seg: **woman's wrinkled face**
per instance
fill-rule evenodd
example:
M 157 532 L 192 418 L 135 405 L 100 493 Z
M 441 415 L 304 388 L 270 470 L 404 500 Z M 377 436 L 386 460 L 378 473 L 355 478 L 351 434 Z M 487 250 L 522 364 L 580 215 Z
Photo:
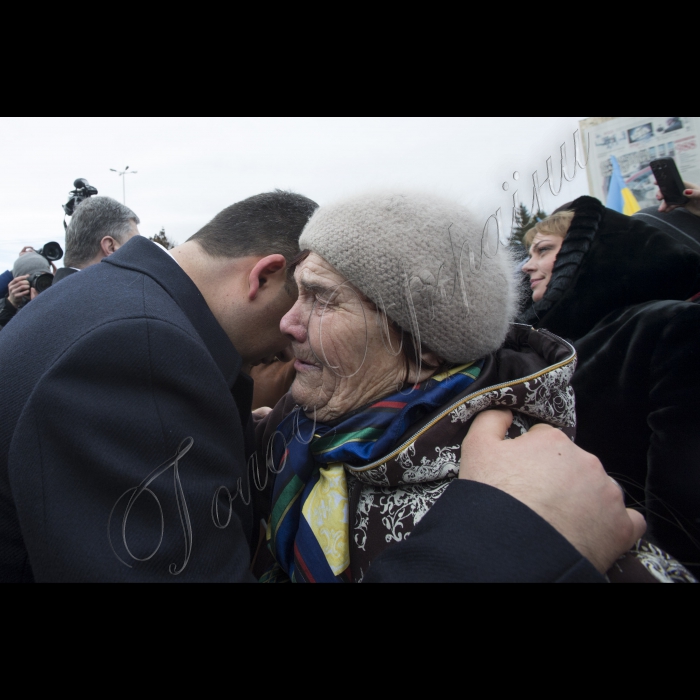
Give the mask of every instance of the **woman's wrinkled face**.
M 541 301 L 544 297 L 551 280 L 556 261 L 565 239 L 555 235 L 538 233 L 534 240 L 530 250 L 530 261 L 523 267 L 523 271 L 530 276 L 534 303 Z
M 347 280 L 320 256 L 312 253 L 298 268 L 295 275 L 299 290 L 299 300 L 281 322 L 281 330 L 292 338 L 297 376 L 291 391 L 296 402 L 305 409 L 305 414 L 322 422 L 333 421 L 398 390 L 405 380 L 405 366 L 396 332 L 389 337 L 385 317 Z

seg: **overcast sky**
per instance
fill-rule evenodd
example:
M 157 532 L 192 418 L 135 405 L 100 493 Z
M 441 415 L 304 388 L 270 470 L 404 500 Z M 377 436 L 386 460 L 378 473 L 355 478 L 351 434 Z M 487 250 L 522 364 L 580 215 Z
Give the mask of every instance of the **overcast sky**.
M 323 205 L 354 193 L 375 188 L 408 188 L 425 190 L 459 199 L 485 219 L 500 207 L 510 216 L 513 189 L 504 193 L 504 181 L 520 189 L 529 205 L 532 173 L 539 170 L 541 179 L 546 179 L 546 161 L 551 155 L 558 164 L 560 144 L 566 142 L 573 153 L 573 135 L 582 117 L 26 117 L 3 117 L 0 134 L 2 211 L 0 230 L 0 272 L 11 267 L 22 246 L 38 247 L 49 241 L 64 242 L 62 205 L 66 202 L 74 180 L 83 176 L 103 194 L 122 201 L 122 182 L 110 169 L 130 168 L 139 172 L 127 178 L 127 204 L 142 218 L 141 233 L 150 237 L 164 227 L 171 238 L 182 243 L 222 209 L 251 195 L 277 188 L 290 189 L 307 195 Z M 589 190 L 585 173 L 580 172 L 556 199 L 545 186 L 545 205 L 551 210 Z M 516 171 L 522 174 L 519 184 L 512 180 Z

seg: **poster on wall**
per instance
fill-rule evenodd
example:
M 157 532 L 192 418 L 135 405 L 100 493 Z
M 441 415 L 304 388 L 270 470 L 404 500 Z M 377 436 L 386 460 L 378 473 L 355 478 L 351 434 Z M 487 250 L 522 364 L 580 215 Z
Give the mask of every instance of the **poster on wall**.
M 700 155 L 698 151 L 700 134 L 700 117 L 591 117 L 581 122 L 581 128 L 586 144 L 590 143 L 590 156 L 588 174 L 591 195 L 605 203 L 607 200 L 613 167 L 611 157 L 615 156 L 619 162 L 623 176 L 642 209 L 658 206 L 656 181 L 649 164 L 655 159 L 667 157 L 674 158 L 684 180 L 700 185 Z

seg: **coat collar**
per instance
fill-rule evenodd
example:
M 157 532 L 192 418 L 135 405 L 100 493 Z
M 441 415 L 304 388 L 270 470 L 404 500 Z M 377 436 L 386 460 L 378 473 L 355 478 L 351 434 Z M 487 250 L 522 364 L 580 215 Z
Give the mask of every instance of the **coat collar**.
M 185 314 L 207 347 L 231 389 L 238 380 L 242 365 L 242 359 L 209 308 L 203 296 L 194 283 L 171 256 L 165 250 L 160 250 L 156 244 L 141 236 L 135 236 L 113 255 L 101 262 L 141 273 L 149 277 L 166 291 Z

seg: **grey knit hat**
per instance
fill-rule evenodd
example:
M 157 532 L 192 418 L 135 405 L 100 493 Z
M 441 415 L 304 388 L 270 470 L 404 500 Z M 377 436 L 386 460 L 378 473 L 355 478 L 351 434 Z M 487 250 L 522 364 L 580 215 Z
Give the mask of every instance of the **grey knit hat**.
M 453 363 L 465 363 L 475 361 L 499 349 L 503 344 L 516 310 L 516 284 L 509 252 L 498 244 L 494 225 L 486 229 L 475 221 L 468 210 L 457 203 L 425 194 L 378 194 L 374 193 L 318 209 L 300 238 L 301 249 L 315 252 L 335 268 L 404 330 L 410 332 L 421 345 Z
M 15 263 L 13 270 L 13 277 L 15 278 L 26 275 L 31 275 L 40 272 L 51 272 L 51 268 L 49 263 L 46 258 L 36 253 L 26 253 L 19 258 Z

